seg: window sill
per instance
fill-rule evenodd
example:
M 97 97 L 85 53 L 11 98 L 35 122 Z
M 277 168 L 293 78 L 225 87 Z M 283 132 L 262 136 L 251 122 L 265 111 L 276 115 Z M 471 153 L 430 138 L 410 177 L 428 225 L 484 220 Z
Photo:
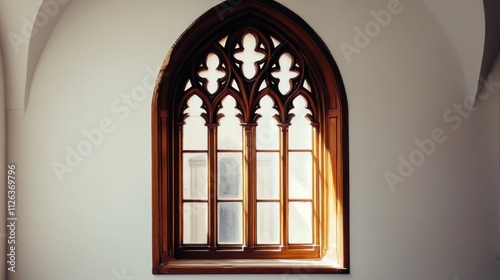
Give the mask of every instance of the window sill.
M 350 270 L 340 267 L 336 262 L 329 260 L 297 260 L 271 259 L 265 260 L 260 260 L 172 260 L 167 263 L 163 263 L 158 267 L 152 270 L 154 274 L 348 274 Z

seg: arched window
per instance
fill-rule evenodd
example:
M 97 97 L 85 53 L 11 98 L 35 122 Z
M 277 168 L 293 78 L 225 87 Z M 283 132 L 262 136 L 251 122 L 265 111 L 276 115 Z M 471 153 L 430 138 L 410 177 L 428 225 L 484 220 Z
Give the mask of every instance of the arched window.
M 328 50 L 315 32 L 293 12 L 273 1 L 241 0 L 221 3 L 200 17 L 177 41 L 162 70 L 154 96 L 152 112 L 153 180 L 153 273 L 348 273 L 348 216 L 347 105 L 340 74 Z

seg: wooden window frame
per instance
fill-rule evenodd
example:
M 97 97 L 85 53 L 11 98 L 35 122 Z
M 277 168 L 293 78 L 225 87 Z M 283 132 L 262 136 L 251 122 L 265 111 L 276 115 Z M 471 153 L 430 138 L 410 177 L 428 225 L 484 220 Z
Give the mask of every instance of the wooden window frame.
M 340 73 L 329 51 L 316 33 L 296 14 L 274 1 L 254 0 L 225 1 L 199 17 L 178 40 L 165 60 L 157 81 L 152 106 L 152 229 L 153 274 L 256 273 L 349 273 L 348 178 L 347 101 Z M 308 78 L 313 86 L 318 123 L 316 131 L 316 141 L 319 173 L 316 203 L 318 229 L 314 238 L 318 245 L 291 245 L 286 248 L 278 248 L 274 246 L 261 246 L 257 249 L 249 247 L 223 246 L 224 251 L 216 251 L 212 248 L 193 246 L 179 251 L 177 246 L 180 233 L 178 222 L 179 196 L 178 188 L 181 175 L 178 168 L 179 158 L 178 143 L 183 141 L 178 116 L 186 77 L 192 75 L 192 69 L 184 66 L 193 64 L 193 58 L 200 56 L 199 52 L 207 49 L 210 44 L 225 34 L 241 28 L 251 30 L 263 30 L 280 36 L 303 59 L 308 71 Z M 249 115 L 243 126 L 247 141 L 255 135 L 255 123 Z M 214 135 L 215 125 L 208 125 L 209 135 Z M 282 130 L 286 136 L 286 121 L 283 121 Z

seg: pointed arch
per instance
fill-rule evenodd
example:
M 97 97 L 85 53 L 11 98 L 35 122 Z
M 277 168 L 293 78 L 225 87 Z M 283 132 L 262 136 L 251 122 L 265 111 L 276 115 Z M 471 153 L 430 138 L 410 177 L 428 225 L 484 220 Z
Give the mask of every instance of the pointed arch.
M 153 273 L 254 273 L 257 266 L 259 273 L 293 273 L 292 268 L 301 266 L 287 264 L 286 259 L 306 259 L 302 266 L 309 273 L 345 273 L 349 272 L 348 180 L 347 99 L 338 67 L 326 46 L 314 30 L 297 15 L 277 2 L 260 0 L 225 1 L 199 17 L 177 40 L 162 67 L 153 96 L 152 109 L 152 166 L 153 248 Z M 217 220 L 213 224 L 213 232 L 208 229 L 207 244 L 183 244 L 181 227 L 182 183 L 182 148 L 183 104 L 187 94 L 200 96 L 206 106 L 209 148 L 205 151 L 208 155 L 209 173 L 217 174 L 217 149 L 216 142 L 220 99 L 229 94 L 237 101 L 245 146 L 242 150 L 245 194 L 241 200 L 241 205 L 249 214 L 243 214 L 244 226 L 242 243 L 229 246 L 217 242 Z M 277 119 L 282 141 L 278 152 L 281 156 L 280 167 L 281 173 L 280 200 L 269 202 L 282 204 L 280 246 L 257 244 L 256 231 L 251 228 L 255 225 L 257 200 L 255 192 L 257 167 L 254 161 L 259 151 L 255 150 L 255 131 L 260 99 L 267 94 L 271 97 L 278 112 Z M 287 195 L 288 153 L 309 153 L 313 154 L 311 163 L 313 188 L 312 199 L 292 202 Z M 303 96 L 314 113 L 310 117 L 314 133 L 312 150 L 289 150 L 287 144 L 293 99 L 299 95 Z M 310 244 L 288 244 L 288 207 L 299 202 L 312 206 L 312 228 Z M 215 54 L 218 58 L 216 81 L 218 90 L 207 92 L 207 78 L 200 77 L 200 69 L 207 72 L 207 54 Z M 243 37 L 249 34 L 256 40 L 250 40 L 252 51 L 259 54 L 254 61 L 245 62 L 234 55 L 245 49 Z M 289 79 L 290 88 L 287 93 L 280 92 L 279 80 L 272 74 L 278 71 L 295 71 L 279 79 Z M 183 262 L 184 258 L 214 260 L 199 271 Z M 216 220 L 217 196 L 200 202 L 208 204 L 209 220 Z M 242 69 L 243 63 L 254 63 L 255 73 L 247 76 Z M 208 179 L 209 188 L 217 188 L 217 175 Z M 283 264 L 269 263 L 273 258 L 284 258 Z M 288 54 L 290 59 L 284 62 L 279 58 Z M 264 259 L 261 267 L 255 259 Z M 319 265 L 318 259 L 329 260 Z M 230 262 L 235 258 L 240 259 L 239 263 Z M 223 268 L 228 262 L 232 269 Z M 299 269 L 295 273 L 307 272 Z

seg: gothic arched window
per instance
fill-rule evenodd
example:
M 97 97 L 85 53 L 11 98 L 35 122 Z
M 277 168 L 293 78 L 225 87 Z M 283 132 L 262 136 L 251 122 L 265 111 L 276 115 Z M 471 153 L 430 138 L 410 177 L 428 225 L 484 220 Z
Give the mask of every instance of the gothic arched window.
M 223 2 L 199 18 L 177 41 L 162 70 L 153 101 L 153 273 L 348 273 L 347 111 L 345 95 L 340 75 L 331 55 L 314 31 L 294 13 L 274 1 L 243 0 Z

